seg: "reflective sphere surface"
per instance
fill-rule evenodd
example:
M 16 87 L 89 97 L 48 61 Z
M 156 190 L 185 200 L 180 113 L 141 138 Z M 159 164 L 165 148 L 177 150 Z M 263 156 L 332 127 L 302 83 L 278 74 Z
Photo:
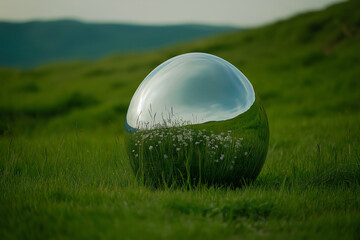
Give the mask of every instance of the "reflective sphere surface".
M 269 131 L 265 112 L 250 82 L 239 70 L 228 62 L 213 55 L 202 53 L 190 53 L 175 57 L 163 63 L 154 70 L 145 78 L 136 91 L 130 103 L 126 117 L 125 125 L 126 131 L 125 143 L 131 166 L 138 179 L 152 185 L 195 184 L 240 185 L 245 181 L 254 180 L 258 175 L 264 163 L 268 147 Z

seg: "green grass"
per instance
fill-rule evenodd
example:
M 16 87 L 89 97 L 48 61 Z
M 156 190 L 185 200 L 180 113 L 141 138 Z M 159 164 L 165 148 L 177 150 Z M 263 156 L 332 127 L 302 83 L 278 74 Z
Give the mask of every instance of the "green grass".
M 12 69 L 0 69 L 0 239 L 84 238 L 159 239 L 310 239 L 360 239 L 360 60 L 360 5 L 358 1 L 350 1 L 332 7 L 322 12 L 306 14 L 268 26 L 143 54 L 113 56 L 97 62 L 73 62 L 50 65 L 27 71 Z M 270 141 L 267 159 L 257 180 L 248 186 L 238 189 L 197 187 L 191 190 L 177 189 L 153 190 L 137 183 L 129 165 L 123 143 L 125 114 L 132 95 L 139 84 L 153 68 L 172 56 L 191 51 L 208 52 L 224 58 L 240 69 L 248 78 L 261 98 L 268 116 L 270 131 Z

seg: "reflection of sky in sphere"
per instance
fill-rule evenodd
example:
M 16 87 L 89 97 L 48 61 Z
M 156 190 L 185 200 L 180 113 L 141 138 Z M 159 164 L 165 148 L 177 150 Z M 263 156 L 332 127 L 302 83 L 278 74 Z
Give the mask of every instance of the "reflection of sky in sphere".
M 199 53 L 190 53 L 175 57 L 163 63 L 147 76 L 135 93 L 130 104 L 127 115 L 127 124 L 131 127 L 136 128 L 138 122 L 145 123 L 158 124 L 163 122 L 163 118 L 168 118 L 172 108 L 176 119 L 193 123 L 202 123 L 210 121 L 217 121 L 230 119 L 248 110 L 255 101 L 255 95 L 252 85 L 240 71 L 228 62 L 218 57 L 209 54 Z M 156 119 L 151 118 L 156 114 Z

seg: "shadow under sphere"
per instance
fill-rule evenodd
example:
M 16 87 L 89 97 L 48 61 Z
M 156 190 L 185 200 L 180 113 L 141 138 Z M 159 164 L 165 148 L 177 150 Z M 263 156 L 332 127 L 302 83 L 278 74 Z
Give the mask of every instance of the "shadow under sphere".
M 238 186 L 244 182 L 254 180 L 258 175 L 264 163 L 268 147 L 269 131 L 266 113 L 250 82 L 238 69 L 228 62 L 213 55 L 202 53 L 188 53 L 168 60 L 156 68 L 145 78 L 136 91 L 130 103 L 126 117 L 125 126 L 126 130 L 125 143 L 131 166 L 137 178 L 147 184 L 156 186 L 160 185 L 189 184 L 229 185 Z

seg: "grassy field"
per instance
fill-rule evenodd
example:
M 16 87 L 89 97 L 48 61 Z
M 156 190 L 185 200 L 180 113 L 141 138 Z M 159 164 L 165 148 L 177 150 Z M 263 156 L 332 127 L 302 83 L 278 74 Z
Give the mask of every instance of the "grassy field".
M 49 65 L 26 71 L 13 69 L 0 69 L 0 239 L 97 239 L 101 238 L 136 239 L 360 239 L 360 1 L 349 1 L 320 12 L 305 14 L 261 28 L 230 34 L 149 53 L 113 56 L 96 62 L 72 62 Z M 132 95 L 139 84 L 153 68 L 169 58 L 182 53 L 194 51 L 212 53 L 230 61 L 246 75 L 261 98 L 267 112 L 270 128 L 270 142 L 268 155 L 262 171 L 254 183 L 240 189 L 214 188 L 199 187 L 191 190 L 175 189 L 156 190 L 137 184 L 128 162 L 123 143 L 125 114 Z

